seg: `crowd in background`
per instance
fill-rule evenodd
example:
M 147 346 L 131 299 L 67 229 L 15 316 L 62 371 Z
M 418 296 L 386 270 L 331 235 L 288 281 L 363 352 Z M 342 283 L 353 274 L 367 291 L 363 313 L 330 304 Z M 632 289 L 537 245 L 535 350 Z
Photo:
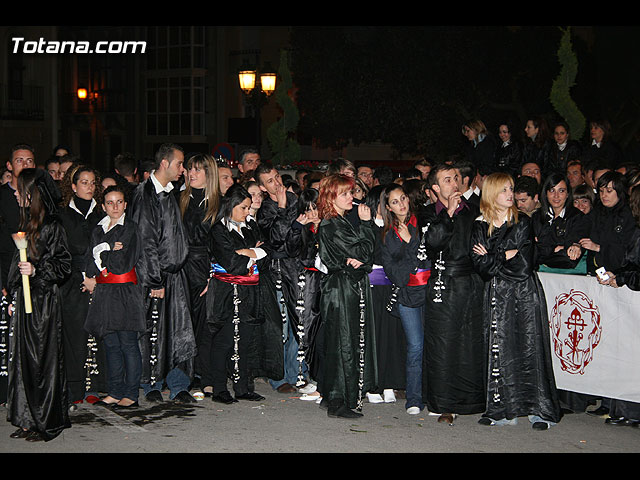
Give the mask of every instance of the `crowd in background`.
M 629 402 L 557 390 L 552 373 L 544 292 L 536 271 L 591 276 L 603 285 L 640 291 L 640 161 L 628 157 L 613 143 L 607 122 L 591 122 L 588 146 L 571 139 L 568 125 L 561 122 L 550 128 L 543 119 L 531 118 L 524 127 L 525 142 L 516 141 L 518 127 L 502 123 L 493 134 L 480 120 L 465 123 L 461 132 L 469 141 L 467 152 L 442 162 L 422 158 L 403 172 L 338 158 L 322 169 L 300 168 L 287 174 L 262 161 L 256 149 L 242 152 L 236 172 L 224 160 L 163 144 L 153 159 L 141 162 L 126 152 L 114 158 L 114 170 L 101 172 L 65 148 L 57 146 L 44 164 L 27 144 L 16 144 L 3 172 L 0 193 L 0 229 L 3 341 L 0 401 L 7 405 L 8 420 L 18 428 L 11 437 L 50 441 L 71 424 L 69 414 L 82 401 L 104 408 L 139 408 L 140 389 L 147 402 L 163 402 L 166 389 L 172 401 L 191 403 L 207 398 L 225 404 L 266 399 L 255 391 L 255 380 L 265 379 L 275 391 L 318 404 L 330 417 L 359 418 L 366 403 L 405 401 L 406 414 L 435 413 L 439 422 L 452 424 L 458 415 L 477 414 L 487 426 L 512 424 L 526 415 L 535 430 L 547 430 L 569 412 L 588 412 L 616 425 L 640 425 L 640 406 Z M 26 258 L 21 258 L 13 233 L 27 232 Z

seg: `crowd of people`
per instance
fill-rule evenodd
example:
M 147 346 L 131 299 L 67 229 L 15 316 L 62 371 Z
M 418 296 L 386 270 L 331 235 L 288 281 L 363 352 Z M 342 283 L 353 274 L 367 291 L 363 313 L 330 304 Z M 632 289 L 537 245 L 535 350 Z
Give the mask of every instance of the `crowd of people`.
M 190 403 L 207 398 L 225 404 L 265 400 L 255 389 L 255 379 L 265 379 L 276 393 L 296 394 L 338 418 L 361 418 L 364 404 L 403 401 L 408 415 L 429 411 L 442 423 L 453 424 L 458 415 L 479 415 L 480 425 L 511 425 L 526 416 L 535 430 L 547 430 L 570 411 L 605 416 L 608 424 L 639 426 L 640 404 L 559 390 L 553 376 L 545 295 L 537 271 L 593 276 L 603 285 L 640 291 L 640 164 L 624 162 L 604 123 L 591 123 L 592 145 L 584 147 L 569 138 L 569 126 L 558 122 L 551 135 L 541 118 L 526 122 L 526 142 L 519 143 L 510 124 L 499 125 L 495 138 L 481 121 L 469 121 L 461 130 L 469 141 L 468 153 L 442 162 L 420 159 L 404 173 L 338 158 L 322 170 L 300 169 L 288 175 L 262 160 L 255 149 L 241 154 L 236 175 L 226 162 L 201 153 L 190 154 L 174 143 L 161 145 L 152 161 L 138 162 L 130 153 L 116 156 L 112 172 L 101 172 L 59 146 L 45 164 L 37 166 L 34 149 L 24 143 L 13 147 L 0 190 L 0 267 L 3 299 L 0 401 L 6 404 L 8 419 L 17 429 L 10 437 L 49 441 L 71 426 L 70 413 L 82 402 L 113 409 L 139 408 L 140 394 L 149 402 L 164 402 L 164 390 L 172 401 Z

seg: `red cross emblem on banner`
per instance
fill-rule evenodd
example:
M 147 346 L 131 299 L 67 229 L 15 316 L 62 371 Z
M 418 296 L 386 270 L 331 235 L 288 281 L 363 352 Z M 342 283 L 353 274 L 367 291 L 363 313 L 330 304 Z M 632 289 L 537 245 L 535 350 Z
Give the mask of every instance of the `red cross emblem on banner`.
M 601 339 L 601 330 L 599 309 L 589 297 L 583 292 L 572 289 L 569 293 L 563 293 L 556 296 L 555 303 L 549 319 L 554 353 L 560 361 L 562 370 L 572 374 L 583 374 L 587 365 L 594 359 L 594 351 Z

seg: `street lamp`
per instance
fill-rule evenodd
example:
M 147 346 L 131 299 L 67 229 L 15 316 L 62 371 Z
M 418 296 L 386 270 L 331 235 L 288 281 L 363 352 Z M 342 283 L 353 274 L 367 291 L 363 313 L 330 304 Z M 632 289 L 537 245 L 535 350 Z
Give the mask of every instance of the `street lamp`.
M 248 65 L 246 61 L 245 62 L 238 72 L 238 78 L 240 87 L 247 96 L 251 95 L 256 86 L 256 78 L 259 76 L 257 70 Z M 276 73 L 267 61 L 259 74 L 261 91 L 267 95 L 267 97 L 273 93 L 276 87 Z

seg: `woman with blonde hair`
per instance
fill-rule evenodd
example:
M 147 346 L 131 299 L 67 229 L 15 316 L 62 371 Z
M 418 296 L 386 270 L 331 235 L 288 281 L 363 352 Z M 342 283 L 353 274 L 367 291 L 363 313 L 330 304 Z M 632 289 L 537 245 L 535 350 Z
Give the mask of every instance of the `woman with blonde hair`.
M 207 303 L 211 303 L 211 298 L 207 295 L 210 272 L 209 231 L 215 220 L 220 207 L 221 199 L 217 165 L 212 156 L 205 154 L 195 154 L 186 161 L 185 188 L 180 194 L 179 204 L 189 244 L 189 253 L 185 267 L 189 284 L 191 313 L 196 341 L 199 352 L 195 359 L 195 378 L 200 380 L 206 394 L 211 392 L 210 367 L 210 336 L 207 326 Z
M 322 220 L 318 229 L 318 244 L 320 260 L 327 270 L 321 291 L 321 317 L 324 321 L 324 375 L 318 389 L 323 395 L 321 406 L 328 406 L 328 417 L 353 418 L 362 417 L 361 413 L 351 410 L 355 408 L 361 410 L 365 393 L 374 389 L 377 383 L 377 372 L 372 302 L 368 273 L 372 265 L 376 238 L 373 228 L 372 213 L 366 204 L 358 205 L 359 226 L 355 228 L 346 217 L 346 213 L 353 208 L 352 192 L 355 180 L 348 176 L 337 174 L 323 178 L 319 188 L 318 210 Z
M 481 215 L 474 223 L 471 241 L 474 267 L 485 281 L 484 304 L 485 344 L 487 351 L 487 395 L 486 410 L 479 422 L 484 425 L 504 425 L 517 423 L 517 417 L 527 415 L 535 430 L 546 430 L 561 419 L 561 411 L 552 366 L 549 338 L 549 329 L 544 291 L 534 268 L 534 240 L 531 219 L 525 215 L 519 215 L 514 200 L 512 176 L 504 173 L 494 173 L 485 178 L 480 206 Z

